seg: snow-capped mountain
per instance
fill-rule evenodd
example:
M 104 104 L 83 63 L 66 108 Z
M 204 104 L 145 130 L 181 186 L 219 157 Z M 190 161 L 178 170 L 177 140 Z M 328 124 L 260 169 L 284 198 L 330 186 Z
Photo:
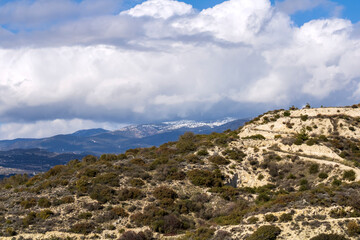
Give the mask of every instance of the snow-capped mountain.
M 213 132 L 222 132 L 228 129 L 235 129 L 244 124 L 247 120 L 236 120 L 230 118 L 218 121 L 198 122 L 190 120 L 185 120 L 169 122 L 165 122 L 157 124 L 144 124 L 128 126 L 118 130 L 112 131 L 101 129 L 95 129 L 81 130 L 71 134 L 57 135 L 52 137 L 37 139 L 24 139 L 4 140 L 0 141 L 0 151 L 5 151 L 13 149 L 27 149 L 38 148 L 52 152 L 61 153 L 71 152 L 72 153 L 90 153 L 94 154 L 111 153 L 120 153 L 125 151 L 130 148 L 157 146 L 169 141 L 173 141 L 177 140 L 179 136 L 188 131 L 191 131 L 197 134 L 207 134 Z

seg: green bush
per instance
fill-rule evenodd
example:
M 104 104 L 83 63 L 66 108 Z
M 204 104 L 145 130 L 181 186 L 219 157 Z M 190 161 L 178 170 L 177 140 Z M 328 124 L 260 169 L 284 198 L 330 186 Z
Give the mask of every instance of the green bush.
M 282 222 L 287 222 L 292 221 L 293 217 L 292 214 L 288 213 L 284 213 L 280 215 L 279 221 Z
M 116 207 L 112 209 L 111 208 L 111 212 L 112 212 L 116 215 L 120 217 L 127 217 L 130 215 L 121 207 Z
M 278 235 L 280 235 L 281 231 L 281 229 L 275 226 L 271 225 L 266 225 L 258 228 L 251 236 L 246 239 L 249 240 L 276 240 Z
M 194 169 L 187 172 L 187 175 L 192 184 L 197 185 L 195 186 L 214 187 L 220 187 L 223 185 L 222 182 L 222 177 L 221 172 L 217 171 L 212 172 L 207 170 Z
M 356 177 L 356 173 L 352 170 L 347 170 L 349 171 L 345 171 L 343 174 L 343 179 L 345 180 L 354 181 Z
M 212 239 L 213 236 L 215 232 L 215 229 L 211 228 L 204 227 L 200 227 L 193 232 L 187 232 L 184 236 L 179 239 L 184 240 L 205 240 Z
M 45 220 L 51 216 L 55 214 L 51 211 L 52 210 L 46 209 L 44 210 L 43 210 L 36 214 L 36 217 L 40 219 Z
M 238 161 L 242 161 L 243 159 L 246 155 L 243 151 L 236 149 L 227 149 L 223 151 L 222 154 L 228 158 L 234 160 Z
M 254 224 L 258 222 L 259 220 L 259 218 L 252 216 L 254 217 L 250 217 L 247 221 L 248 224 Z
M 319 172 L 319 165 L 320 164 L 314 163 L 310 165 L 309 169 L 309 173 L 311 174 L 315 174 Z
M 98 160 L 96 156 L 90 155 L 85 156 L 82 160 L 82 162 L 87 163 L 85 164 L 90 164 L 94 163 Z
M 188 152 L 195 151 L 197 147 L 196 146 L 196 137 L 194 133 L 190 132 L 187 132 L 185 133 L 179 137 L 179 139 L 176 145 L 177 149 L 181 152 L 183 153 Z
M 96 176 L 94 180 L 94 183 L 99 184 L 104 184 L 110 186 L 116 187 L 120 185 L 119 184 L 118 174 L 114 173 L 103 173 L 103 174 Z
M 141 190 L 136 188 L 124 188 L 118 191 L 118 197 L 120 201 L 125 201 L 135 199 L 140 199 L 144 197 L 144 196 Z
M 202 149 L 198 151 L 197 154 L 199 156 L 207 156 L 209 154 L 207 150 L 206 149 Z
M 153 192 L 154 197 L 159 200 L 166 199 L 173 199 L 173 200 L 177 198 L 178 197 L 177 193 L 170 188 L 169 188 L 165 186 L 162 186 L 155 188 Z
M 36 206 L 37 202 L 38 201 L 34 198 L 29 198 L 26 200 L 24 200 L 20 202 L 20 205 L 26 209 L 32 208 L 32 207 Z
M 308 120 L 308 115 L 301 115 L 300 117 L 302 121 L 304 121 Z
M 50 200 L 44 197 L 43 197 L 39 199 L 37 204 L 38 204 L 39 207 L 44 208 L 48 208 L 52 205 L 51 204 Z
M 322 179 L 327 179 L 328 178 L 328 174 L 324 172 L 320 172 L 322 173 L 319 173 L 318 177 Z
M 245 139 L 260 140 L 265 140 L 266 139 L 263 135 L 259 134 L 257 134 L 255 135 L 249 136 L 242 138 Z
M 131 159 L 130 162 L 130 163 L 135 165 L 144 166 L 145 165 L 145 161 L 143 159 L 139 158 L 133 158 L 135 159 Z
M 93 223 L 89 222 L 83 222 L 81 223 L 77 223 L 72 226 L 69 231 L 74 233 L 83 234 L 88 234 L 94 231 L 95 227 L 95 225 Z
M 214 156 L 210 156 L 208 159 L 210 162 L 218 165 L 227 165 L 231 162 L 229 160 L 225 159 L 225 158 L 218 155 L 212 155 Z
M 187 163 L 194 164 L 203 164 L 203 162 L 198 156 L 193 154 L 190 154 L 186 156 L 185 159 Z
M 133 187 L 140 187 L 145 185 L 145 182 L 142 180 L 138 178 L 133 178 L 129 180 L 129 184 Z
M 76 200 L 72 197 L 74 196 L 65 196 L 60 199 L 60 200 L 62 204 L 67 204 L 72 203 Z
M 220 196 L 224 199 L 229 201 L 233 201 L 237 199 L 237 196 L 239 196 L 239 189 L 229 186 L 223 186 L 221 187 L 215 187 L 210 189 L 209 191 L 211 192 L 220 193 Z
M 320 234 L 310 239 L 311 240 L 349 240 L 349 239 L 341 235 L 335 234 Z
M 278 219 L 275 215 L 271 214 L 266 214 L 265 217 L 265 221 L 270 222 L 276 222 Z
M 115 194 L 115 191 L 112 189 L 106 186 L 102 185 L 96 185 L 90 189 L 89 194 L 90 198 L 97 200 L 100 203 L 105 203 L 112 200 Z
M 286 117 L 289 117 L 291 115 L 290 111 L 284 111 L 283 115 Z

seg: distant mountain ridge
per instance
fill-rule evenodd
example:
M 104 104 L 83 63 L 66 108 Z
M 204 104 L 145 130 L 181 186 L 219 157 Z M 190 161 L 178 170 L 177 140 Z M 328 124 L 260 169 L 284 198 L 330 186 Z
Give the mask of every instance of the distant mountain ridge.
M 235 120 L 229 118 L 221 121 L 198 122 L 187 120 L 172 122 L 168 122 L 157 124 L 145 124 L 128 126 L 118 130 L 112 131 L 99 128 L 95 129 L 82 130 L 69 134 L 63 134 L 45 138 L 35 139 L 30 138 L 28 139 L 21 138 L 12 140 L 0 140 L 0 151 L 5 151 L 13 149 L 35 149 L 37 148 L 57 153 L 65 153 L 69 152 L 78 154 L 83 153 L 89 153 L 97 155 L 104 153 L 120 153 L 125 151 L 130 148 L 156 146 L 169 141 L 173 141 L 177 140 L 179 136 L 188 131 L 191 131 L 197 134 L 207 134 L 213 132 L 221 132 L 228 129 L 235 129 L 244 124 L 247 120 L 243 119 Z
M 169 141 L 175 141 L 183 134 L 188 131 L 198 134 L 208 134 L 212 132 L 222 132 L 228 129 L 234 130 L 243 125 L 248 120 L 242 119 L 234 120 L 229 118 L 221 121 L 199 122 L 187 120 L 154 124 L 145 124 L 128 126 L 118 130 L 112 131 L 99 128 L 94 129 L 80 130 L 70 134 L 58 135 L 46 138 L 37 139 L 29 138 L 22 138 L 11 140 L 4 140 L 0 141 L 0 179 L 4 176 L 17 173 L 29 173 L 46 171 L 52 167 L 59 164 L 64 164 L 73 159 L 81 159 L 86 155 L 90 154 L 95 155 L 100 155 L 104 153 L 121 153 L 131 148 L 158 146 Z

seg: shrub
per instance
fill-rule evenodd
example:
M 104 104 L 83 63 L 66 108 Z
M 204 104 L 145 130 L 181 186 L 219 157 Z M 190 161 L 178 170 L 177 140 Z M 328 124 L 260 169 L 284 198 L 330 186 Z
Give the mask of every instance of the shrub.
M 210 189 L 209 191 L 212 192 L 220 193 L 220 196 L 224 199 L 229 201 L 233 201 L 236 200 L 237 196 L 239 195 L 239 191 L 238 189 L 231 186 L 224 186 L 220 187 L 215 187 Z
M 144 197 L 142 191 L 136 188 L 124 188 L 118 191 L 118 197 L 120 201 L 125 201 L 133 199 L 140 199 Z
M 257 198 L 256 200 L 259 202 L 266 202 L 270 200 L 271 198 L 268 194 L 264 193 L 260 193 Z
M 96 200 L 100 203 L 105 203 L 113 199 L 115 192 L 114 190 L 106 186 L 102 185 L 95 185 L 89 192 L 90 199 L 91 198 Z
M 99 171 L 97 169 L 91 168 L 86 168 L 81 174 L 84 176 L 91 177 L 95 177 L 98 173 Z
M 222 182 L 222 177 L 221 172 L 213 172 L 206 170 L 195 169 L 187 172 L 187 175 L 192 184 L 197 185 L 195 186 L 215 187 L 219 187 L 223 185 Z
M 196 137 L 194 133 L 191 132 L 187 132 L 185 133 L 179 137 L 179 139 L 176 145 L 177 149 L 181 152 L 188 152 L 195 151 L 197 147 L 196 146 L 195 141 L 196 143 Z
M 258 228 L 251 236 L 246 239 L 249 240 L 276 240 L 277 236 L 280 235 L 281 231 L 281 229 L 275 226 L 270 225 L 266 225 Z
M 129 184 L 133 187 L 140 187 L 146 184 L 145 183 L 143 180 L 142 180 L 138 178 L 132 178 L 134 179 L 130 179 Z
M 324 172 L 320 172 L 322 173 L 319 173 L 318 177 L 322 179 L 327 179 L 328 178 L 328 174 Z
M 335 178 L 332 183 L 333 186 L 340 186 L 342 183 L 342 181 L 338 179 Z
M 86 193 L 88 190 L 89 185 L 90 185 L 88 181 L 88 178 L 84 176 L 83 176 L 78 180 L 77 180 L 75 184 L 76 188 L 77 191 L 81 193 Z
M 343 174 L 343 179 L 345 180 L 354 181 L 356 177 L 356 175 L 354 171 L 352 170 L 347 170 L 349 171 L 345 171 Z
M 291 115 L 290 111 L 284 111 L 283 115 L 286 117 L 289 117 Z
M 247 220 L 248 224 L 254 224 L 258 222 L 260 220 L 258 218 L 253 216 L 254 217 L 251 217 Z
M 60 200 L 62 204 L 65 204 L 72 203 L 76 200 L 72 197 L 74 196 L 65 196 L 60 199 Z
M 145 161 L 143 159 L 139 158 L 133 158 L 135 159 L 131 159 L 130 162 L 130 163 L 135 165 L 144 166 L 145 165 Z
M 349 240 L 349 239 L 341 235 L 335 234 L 320 234 L 310 239 L 311 240 Z
M 99 160 L 102 161 L 114 161 L 118 160 L 118 159 L 117 155 L 113 154 L 103 154 L 101 155 Z
M 319 172 L 319 164 L 315 163 L 313 164 L 311 164 L 309 168 L 309 173 L 311 174 L 315 174 Z
M 90 222 L 84 222 L 80 223 L 77 223 L 72 226 L 69 231 L 75 233 L 84 234 L 88 234 L 92 232 L 95 228 L 95 227 L 94 223 Z
M 234 160 L 238 161 L 242 161 L 243 159 L 246 155 L 243 151 L 236 149 L 227 149 L 223 151 L 222 154 L 228 158 Z
M 270 222 L 276 222 L 278 219 L 275 215 L 271 214 L 266 214 L 265 217 L 265 221 Z
M 89 219 L 92 217 L 92 213 L 90 212 L 83 212 L 79 214 L 78 217 L 80 219 L 86 219 L 84 220 Z
M 360 234 L 360 227 L 357 222 L 353 221 L 350 221 L 347 225 L 347 230 L 350 236 L 354 236 Z
M 180 239 L 185 240 L 205 240 L 212 239 L 213 236 L 215 232 L 215 229 L 211 228 L 203 227 L 199 227 L 196 231 L 192 232 L 187 232 L 183 238 Z
M 98 160 L 96 156 L 90 155 L 85 156 L 82 160 L 82 162 L 87 163 L 85 164 L 90 164 L 94 163 Z
M 280 219 L 279 217 L 280 222 L 287 222 L 292 221 L 293 217 L 292 214 L 288 213 L 282 213 L 284 214 L 280 215 Z
M 202 149 L 198 151 L 197 154 L 199 156 L 207 156 L 209 154 L 207 150 L 206 149 Z
M 47 198 L 43 197 L 39 199 L 37 204 L 38 204 L 39 207 L 44 208 L 49 208 L 51 205 L 50 199 L 49 201 Z
M 36 206 L 37 202 L 35 198 L 29 198 L 26 200 L 24 200 L 20 202 L 20 205 L 26 209 L 28 209 L 32 207 Z
M 119 182 L 118 175 L 115 173 L 106 173 L 99 175 L 95 177 L 94 182 L 95 183 L 99 184 L 103 184 L 115 187 L 119 186 Z
M 37 218 L 44 220 L 45 220 L 51 216 L 55 214 L 51 211 L 52 210 L 46 209 L 36 214 Z
M 155 198 L 161 200 L 166 198 L 167 199 L 173 199 L 173 200 L 177 198 L 178 196 L 176 192 L 169 188 L 165 186 L 161 186 L 159 187 L 158 187 L 154 190 L 153 194 Z
M 302 121 L 304 121 L 308 120 L 308 115 L 301 115 L 300 117 Z
M 15 228 L 9 227 L 7 227 L 5 231 L 6 235 L 9 236 L 13 236 L 17 235 L 17 232 L 13 229 Z
M 55 166 L 49 170 L 49 171 L 44 174 L 44 177 L 47 178 L 52 177 L 50 176 L 55 176 L 59 174 L 67 168 L 66 166 L 62 165 L 59 165 Z
M 212 155 L 214 156 L 210 156 L 208 159 L 210 162 L 218 165 L 227 165 L 231 162 L 229 160 L 225 159 L 225 158 L 218 155 Z
M 255 135 L 249 136 L 242 138 L 245 139 L 260 140 L 265 140 L 266 139 L 263 135 L 259 134 L 257 134 Z
M 136 233 L 133 231 L 127 231 L 123 233 L 119 239 L 120 240 L 149 240 L 153 239 L 153 234 L 150 230 L 146 230 L 143 232 Z
M 127 217 L 130 215 L 121 207 L 116 207 L 110 210 L 115 214 L 120 217 Z

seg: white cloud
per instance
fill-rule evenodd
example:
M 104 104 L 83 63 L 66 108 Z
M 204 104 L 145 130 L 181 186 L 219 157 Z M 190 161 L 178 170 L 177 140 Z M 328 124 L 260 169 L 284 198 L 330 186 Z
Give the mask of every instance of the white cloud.
M 191 5 L 173 0 L 149 0 L 140 4 L 129 10 L 119 13 L 123 15 L 125 14 L 136 17 L 139 17 L 150 16 L 148 17 L 167 19 L 174 16 L 178 16 L 190 14 L 194 12 Z
M 47 31 L 15 35 L 8 38 L 11 43 L 22 42 L 19 46 L 0 49 L 0 122 L 36 122 L 24 131 L 17 125 L 7 125 L 10 130 L 3 135 L 11 136 L 10 131 L 15 135 L 40 135 L 33 129 L 57 119 L 90 119 L 92 123 L 68 124 L 63 128 L 76 130 L 70 126 L 84 128 L 98 122 L 142 122 L 180 118 L 195 118 L 235 114 L 246 106 L 284 107 L 298 103 L 302 104 L 314 99 L 323 100 L 329 98 L 347 99 L 350 104 L 359 94 L 360 70 L 357 63 L 360 59 L 360 49 L 359 26 L 342 19 L 315 20 L 298 27 L 294 26 L 289 16 L 273 7 L 268 0 L 231 0 L 200 12 L 194 12 L 189 4 L 168 0 L 150 0 L 116 16 L 101 16 L 64 23 Z M 158 9 L 168 9 L 163 12 Z
M 61 119 L 56 119 L 49 121 L 37 121 L 33 123 L 9 123 L 0 125 L 0 139 L 11 139 L 28 137 L 31 138 L 40 138 L 53 136 L 59 134 L 67 134 L 72 133 L 80 129 L 101 128 L 111 130 L 119 129 L 125 126 L 124 124 L 118 124 L 107 122 L 96 122 L 88 120 L 76 119 L 69 120 Z

